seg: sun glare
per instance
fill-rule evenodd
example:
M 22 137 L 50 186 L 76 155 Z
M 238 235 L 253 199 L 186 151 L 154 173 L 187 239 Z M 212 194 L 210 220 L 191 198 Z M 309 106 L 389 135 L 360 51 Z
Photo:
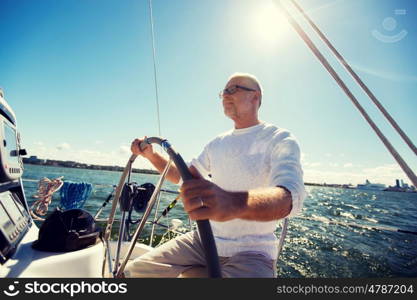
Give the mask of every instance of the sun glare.
M 283 43 L 288 35 L 289 31 L 289 25 L 285 17 L 281 12 L 278 6 L 272 1 L 261 1 L 259 6 L 253 13 L 253 19 L 251 23 L 251 27 L 255 38 L 255 42 L 259 43 L 262 46 L 267 47 L 273 47 Z

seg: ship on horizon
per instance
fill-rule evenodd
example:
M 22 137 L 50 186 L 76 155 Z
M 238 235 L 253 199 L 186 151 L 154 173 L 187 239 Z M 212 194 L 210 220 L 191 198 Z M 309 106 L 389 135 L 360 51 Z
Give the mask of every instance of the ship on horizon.
M 382 190 L 386 189 L 386 185 L 385 184 L 377 183 L 371 183 L 367 178 L 366 181 L 364 184 L 359 184 L 357 185 L 357 189 L 368 190 L 378 190 L 382 191 Z

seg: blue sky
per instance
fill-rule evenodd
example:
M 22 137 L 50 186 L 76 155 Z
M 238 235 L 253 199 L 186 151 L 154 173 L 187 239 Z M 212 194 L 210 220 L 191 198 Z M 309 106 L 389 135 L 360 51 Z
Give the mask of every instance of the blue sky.
M 391 156 L 348 99 L 281 15 L 274 1 L 236 0 L 175 1 L 153 0 L 153 6 L 161 124 L 162 133 L 187 160 L 197 155 L 211 138 L 231 128 L 232 122 L 224 116 L 217 95 L 229 76 L 236 71 L 252 73 L 260 79 L 264 89 L 264 98 L 260 113 L 260 119 L 288 129 L 298 138 L 302 149 L 305 180 L 310 182 L 359 183 L 368 179 L 392 185 L 396 177 L 408 181 Z M 44 158 L 65 159 L 90 163 L 124 165 L 129 157 L 129 144 L 135 136 L 158 135 L 148 1 L 142 0 L 0 0 L 0 86 L 17 116 L 23 144 L 30 154 Z M 349 62 L 413 141 L 417 142 L 416 122 L 417 68 L 415 53 L 417 42 L 417 2 L 412 0 L 298 0 L 312 18 Z M 301 23 L 387 136 L 413 169 L 417 172 L 417 159 L 396 134 L 308 27 Z M 386 43 L 372 34 L 376 31 L 388 38 L 405 31 L 406 35 L 396 43 Z M 138 160 L 136 167 L 148 167 L 146 161 Z M 405 14 L 396 14 L 395 9 L 402 9 Z

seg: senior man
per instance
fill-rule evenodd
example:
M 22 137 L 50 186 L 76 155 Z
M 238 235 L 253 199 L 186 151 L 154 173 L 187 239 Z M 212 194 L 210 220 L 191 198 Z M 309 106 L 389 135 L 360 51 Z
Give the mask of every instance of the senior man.
M 262 87 L 255 76 L 243 73 L 235 73 L 229 79 L 225 87 L 220 94 L 225 115 L 234 122 L 234 128 L 218 136 L 208 143 L 199 156 L 191 161 L 190 170 L 196 178 L 181 183 L 181 192 L 184 208 L 192 220 L 209 219 L 217 247 L 223 277 L 276 277 L 277 239 L 275 231 L 278 220 L 300 213 L 305 195 L 299 145 L 294 137 L 288 130 L 260 121 L 258 117 L 258 112 L 262 99 Z M 204 271 L 206 261 L 198 232 L 193 231 L 176 238 L 145 254 L 127 265 L 126 275 L 133 277 L 176 277 L 189 270 L 199 268 Z M 143 139 L 135 139 L 132 143 L 131 149 L 134 154 L 144 156 L 161 172 L 166 166 L 167 160 L 159 154 L 149 144 L 142 151 L 139 146 Z M 174 183 L 179 183 L 181 178 L 177 169 L 173 165 L 167 175 L 167 179 Z

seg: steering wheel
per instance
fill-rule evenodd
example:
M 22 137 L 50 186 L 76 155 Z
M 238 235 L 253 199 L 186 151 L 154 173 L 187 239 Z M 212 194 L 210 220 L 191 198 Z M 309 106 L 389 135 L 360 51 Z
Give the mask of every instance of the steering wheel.
M 197 220 L 197 227 L 202 244 L 207 264 L 208 274 L 210 278 L 221 278 L 221 273 L 217 250 L 214 238 L 210 224 L 208 220 Z M 179 172 L 183 181 L 192 179 L 193 177 L 180 154 L 176 152 L 167 140 L 159 137 L 148 137 L 140 144 L 140 148 L 144 148 L 148 144 L 159 144 L 167 153 Z M 136 159 L 136 155 L 132 155 L 120 179 L 113 204 L 106 229 L 104 240 L 107 241 L 110 235 L 113 221 L 118 200 L 120 196 L 123 185 L 134 160 Z M 131 254 L 140 232 L 145 224 L 147 217 L 144 216 L 133 236 L 128 253 L 125 258 L 125 259 L 115 277 L 121 277 L 128 258 Z M 166 168 L 163 173 L 154 192 L 149 203 L 151 203 L 153 198 L 158 194 L 162 180 L 165 176 L 169 168 Z

